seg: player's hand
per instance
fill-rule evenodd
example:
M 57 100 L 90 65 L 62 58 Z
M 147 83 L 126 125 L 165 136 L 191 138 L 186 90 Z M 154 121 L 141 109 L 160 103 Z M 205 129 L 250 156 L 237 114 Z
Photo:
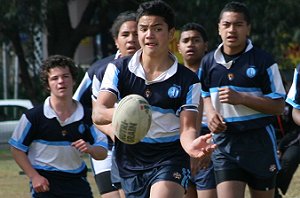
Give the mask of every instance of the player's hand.
M 223 87 L 225 88 L 219 88 L 219 99 L 221 103 L 227 103 L 233 105 L 237 105 L 242 103 L 243 96 L 242 94 L 235 91 L 227 87 Z
M 91 145 L 87 142 L 86 142 L 82 139 L 80 139 L 78 140 L 74 142 L 73 141 L 71 145 L 81 152 L 84 153 L 90 153 L 91 151 Z
M 194 176 L 199 170 L 206 169 L 209 167 L 211 160 L 211 155 L 209 154 L 207 155 L 206 155 L 201 159 L 195 158 L 191 158 L 191 175 Z
M 213 133 L 217 133 L 225 131 L 227 128 L 227 126 L 223 119 L 223 118 L 219 113 L 215 112 L 207 114 L 208 126 L 209 130 Z
M 43 192 L 49 191 L 50 187 L 49 189 L 49 184 L 48 180 L 44 177 L 38 174 L 31 178 L 32 184 L 34 191 L 38 193 Z
M 191 157 L 196 158 L 202 159 L 206 156 L 210 156 L 213 151 L 217 146 L 216 144 L 211 143 L 211 141 L 210 141 L 212 136 L 211 134 L 208 134 L 200 136 L 194 140 L 193 141 L 191 147 L 191 149 L 189 153 Z

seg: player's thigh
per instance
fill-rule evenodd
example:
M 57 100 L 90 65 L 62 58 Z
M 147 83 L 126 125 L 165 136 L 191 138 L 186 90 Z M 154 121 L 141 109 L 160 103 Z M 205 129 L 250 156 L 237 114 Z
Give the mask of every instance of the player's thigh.
M 275 190 L 273 189 L 266 191 L 255 190 L 250 188 L 249 190 L 250 190 L 251 197 L 254 198 L 273 198 L 274 196 Z
M 109 192 L 101 195 L 101 198 L 121 198 L 121 197 L 118 190 L 114 190 L 116 191 Z
M 155 182 L 151 187 L 150 192 L 150 198 L 182 198 L 184 194 L 185 190 L 184 189 L 180 184 L 170 181 L 157 181 L 159 182 Z
M 195 185 L 190 182 L 189 183 L 189 184 L 185 194 L 183 198 L 197 198 L 197 191 Z
M 217 198 L 217 193 L 216 189 L 208 189 L 206 190 L 197 190 L 197 197 L 200 198 Z
M 219 183 L 217 186 L 217 193 L 218 197 L 227 198 L 244 198 L 245 191 L 246 185 L 246 183 L 241 181 L 226 181 Z

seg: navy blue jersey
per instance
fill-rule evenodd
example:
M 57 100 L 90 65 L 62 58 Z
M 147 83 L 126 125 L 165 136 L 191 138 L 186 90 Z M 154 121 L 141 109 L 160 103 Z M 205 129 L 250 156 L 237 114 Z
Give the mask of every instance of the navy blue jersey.
M 115 55 L 111 55 L 111 56 L 105 58 L 97 61 L 93 64 L 91 66 L 87 71 L 85 74 L 85 75 L 73 96 L 74 99 L 81 102 L 81 104 L 90 108 L 92 108 L 92 98 L 91 100 L 92 94 L 92 81 L 94 76 L 97 72 L 98 70 L 102 68 L 106 68 L 107 64 L 113 60 L 115 59 Z
M 293 107 L 297 109 L 300 109 L 300 77 L 300 63 L 295 70 L 294 72 L 293 81 L 288 94 L 286 101 L 288 103 Z
M 183 110 L 197 111 L 200 98 L 200 91 L 201 87 L 197 75 L 189 69 L 178 63 L 177 59 L 173 55 L 169 54 L 174 60 L 174 64 L 166 71 L 156 79 L 152 81 L 147 81 L 143 68 L 140 63 L 141 50 L 138 50 L 133 57 L 126 57 L 118 59 L 109 64 L 106 70 L 101 86 L 101 91 L 109 91 L 115 94 L 120 99 L 130 94 L 137 94 L 145 97 L 151 106 L 152 114 L 152 122 L 147 135 L 141 142 L 134 145 L 128 145 L 116 140 L 116 151 L 117 163 L 120 170 L 120 175 L 124 177 L 131 176 L 137 172 L 163 165 L 180 165 L 189 168 L 189 156 L 183 149 L 180 143 L 179 136 L 179 130 L 180 126 L 179 113 Z
M 242 105 L 233 105 L 225 103 L 220 103 L 218 95 L 218 89 L 224 87 L 228 87 L 238 92 L 242 92 L 258 96 L 263 96 L 275 99 L 285 97 L 285 92 L 277 64 L 269 54 L 257 48 L 253 47 L 250 41 L 248 41 L 248 45 L 244 53 L 231 61 L 226 63 L 221 50 L 222 45 L 216 50 L 204 56 L 201 63 L 202 75 L 201 73 L 202 93 L 202 97 L 210 97 L 213 105 L 217 112 L 220 112 L 226 122 L 228 129 L 227 131 L 244 131 L 264 127 L 274 121 L 272 115 L 268 115 L 254 110 Z
M 44 104 L 31 109 L 23 114 L 18 125 L 15 130 L 9 142 L 14 147 L 27 153 L 29 159 L 33 167 L 38 170 L 49 171 L 66 177 L 78 175 L 78 176 L 86 174 L 86 166 L 84 160 L 80 158 L 82 154 L 70 144 L 77 140 L 82 139 L 94 146 L 101 146 L 107 149 L 107 140 L 104 134 L 95 132 L 91 118 L 91 109 L 83 107 L 78 101 L 77 104 L 77 109 L 66 121 L 62 122 L 58 119 L 53 109 L 50 107 L 49 98 L 47 98 Z

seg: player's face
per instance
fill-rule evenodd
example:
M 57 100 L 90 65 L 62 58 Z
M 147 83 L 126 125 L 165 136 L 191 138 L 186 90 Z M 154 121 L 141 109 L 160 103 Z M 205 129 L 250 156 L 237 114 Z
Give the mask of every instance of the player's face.
M 64 67 L 66 68 L 60 67 L 51 68 L 48 74 L 48 83 L 51 95 L 57 97 L 57 98 L 70 97 L 72 98 L 74 82 L 73 78 L 70 72 L 69 67 Z
M 143 16 L 139 19 L 138 24 L 138 34 L 139 42 L 143 51 L 146 55 L 154 56 L 158 55 L 159 56 L 163 55 L 164 56 L 169 51 L 168 46 L 169 42 L 172 40 L 174 33 L 174 29 L 169 30 L 168 27 L 167 23 L 164 21 L 162 17 L 156 16 L 151 16 Z
M 115 38 L 115 43 L 118 49 L 120 50 L 121 56 L 132 55 L 140 48 L 138 41 L 137 30 L 137 23 L 134 21 L 125 21 L 121 26 L 119 30 L 118 36 L 119 37 Z
M 218 25 L 219 33 L 224 44 L 224 52 L 229 55 L 231 55 L 239 53 L 245 48 L 246 44 L 247 37 L 249 36 L 250 32 L 251 26 L 245 21 L 244 16 L 242 13 L 232 12 L 224 12 Z
M 178 45 L 178 49 L 183 58 L 185 63 L 188 65 L 200 64 L 200 62 L 202 58 L 207 50 L 207 42 L 204 41 L 201 35 L 198 31 L 194 30 L 190 30 L 186 31 L 182 31 L 180 38 Z

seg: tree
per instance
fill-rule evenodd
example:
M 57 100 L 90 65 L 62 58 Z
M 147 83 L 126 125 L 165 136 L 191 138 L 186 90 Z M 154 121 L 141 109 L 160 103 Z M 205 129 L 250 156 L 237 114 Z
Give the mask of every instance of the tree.
M 23 91 L 26 95 L 24 96 L 35 102 L 40 100 L 40 92 L 41 88 L 39 83 L 32 83 L 38 81 L 38 64 L 34 65 L 34 40 L 37 30 L 41 29 L 47 33 L 48 41 L 48 55 L 56 54 L 60 54 L 73 57 L 76 49 L 78 45 L 83 38 L 101 33 L 102 37 L 103 49 L 105 55 L 106 43 L 111 44 L 112 40 L 109 33 L 109 29 L 115 16 L 122 11 L 129 10 L 136 10 L 139 3 L 147 0 L 35 0 L 1 0 L 0 13 L 0 39 L 12 42 L 16 54 L 19 58 Z M 242 2 L 247 4 L 250 10 L 252 17 L 252 29 L 251 38 L 255 44 L 265 49 L 273 54 L 283 69 L 287 65 L 292 65 L 289 58 L 300 53 L 294 51 L 300 48 L 300 27 L 296 22 L 300 21 L 300 4 L 294 0 L 288 0 L 256 1 L 246 0 Z M 220 41 L 217 30 L 217 26 L 219 13 L 225 4 L 232 0 L 192 0 L 184 1 L 164 0 L 173 7 L 176 13 L 177 23 L 177 28 L 188 22 L 198 22 L 204 25 L 208 31 L 211 50 L 218 45 Z M 81 1 L 87 2 L 86 7 L 77 25 L 72 28 L 68 7 L 68 2 Z M 286 50 L 289 46 L 292 50 Z

